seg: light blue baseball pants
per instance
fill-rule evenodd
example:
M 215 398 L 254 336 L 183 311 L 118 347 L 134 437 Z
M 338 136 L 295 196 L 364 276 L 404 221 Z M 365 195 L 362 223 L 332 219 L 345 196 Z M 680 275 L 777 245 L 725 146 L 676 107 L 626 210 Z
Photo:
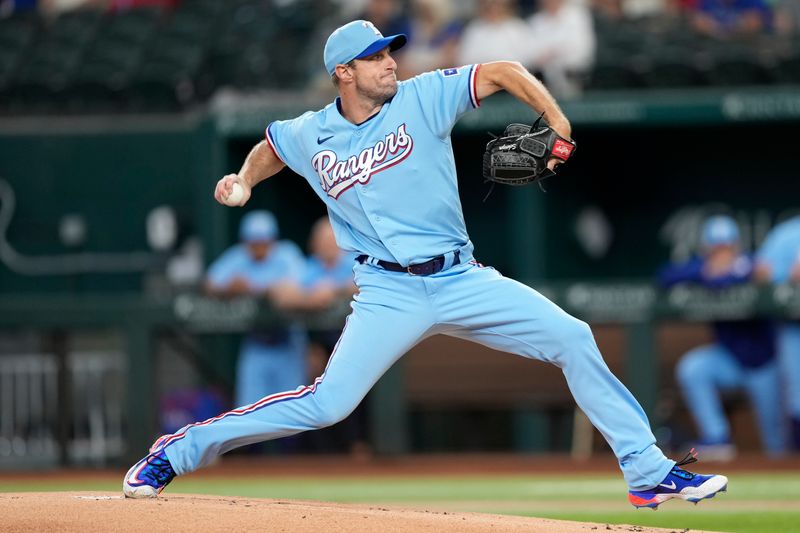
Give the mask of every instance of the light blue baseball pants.
M 787 450 L 783 427 L 778 366 L 777 361 L 773 360 L 757 368 L 746 368 L 740 364 L 727 348 L 718 343 L 695 348 L 684 355 L 676 367 L 676 375 L 681 387 L 687 406 L 695 421 L 701 439 L 707 442 L 719 443 L 730 440 L 730 427 L 725 415 L 720 398 L 721 391 L 742 388 L 746 390 L 755 412 L 762 443 L 770 454 L 779 455 Z
M 355 281 L 359 288 L 344 330 L 325 371 L 312 385 L 265 397 L 258 401 L 200 423 L 190 425 L 158 441 L 178 475 L 185 474 L 209 463 L 217 456 L 239 446 L 290 435 L 331 425 L 345 418 L 358 404 L 383 373 L 398 359 L 420 341 L 435 334 L 444 334 L 471 340 L 495 349 L 554 364 L 562 369 L 576 402 L 606 439 L 617 457 L 625 478 L 631 489 L 651 488 L 663 480 L 675 463 L 665 457 L 657 446 L 645 414 L 633 396 L 610 371 L 601 356 L 588 325 L 572 317 L 531 288 L 501 275 L 494 268 L 480 266 L 467 258 L 463 263 L 426 277 L 386 271 L 370 264 L 359 264 L 354 267 Z M 453 354 L 453 365 L 458 364 L 457 354 Z
M 781 324 L 777 336 L 777 346 L 780 371 L 783 378 L 783 385 L 785 392 L 785 401 L 789 415 L 794 419 L 800 421 L 800 324 L 793 322 Z

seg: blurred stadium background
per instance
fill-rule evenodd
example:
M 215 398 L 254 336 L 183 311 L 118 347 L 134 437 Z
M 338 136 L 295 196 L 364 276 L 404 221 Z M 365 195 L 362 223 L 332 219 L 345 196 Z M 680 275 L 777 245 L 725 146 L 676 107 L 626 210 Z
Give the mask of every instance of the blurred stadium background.
M 367 2 L 288 0 L 186 0 L 167 2 L 64 2 L 3 2 L 0 6 L 0 468 L 121 465 L 138 456 L 162 430 L 230 408 L 237 340 L 251 325 L 281 320 L 263 301 L 207 299 L 199 290 L 205 266 L 234 240 L 242 210 L 223 208 L 212 200 L 214 182 L 236 169 L 269 122 L 323 106 L 332 96 L 322 65 L 322 47 L 329 31 Z M 479 157 L 490 131 L 499 132 L 508 122 L 534 120 L 530 111 L 499 95 L 462 120 L 453 135 L 466 220 L 480 260 L 534 286 L 592 325 L 609 365 L 641 400 L 666 451 L 678 453 L 697 436 L 674 383 L 673 368 L 680 354 L 709 338 L 707 321 L 719 317 L 798 316 L 800 296 L 793 287 L 739 290 L 719 295 L 684 288 L 669 293 L 656 289 L 652 275 L 663 262 L 687 257 L 696 249 L 699 226 L 707 214 L 724 212 L 736 217 L 751 251 L 775 224 L 799 212 L 797 132 L 800 121 L 800 42 L 796 1 L 765 4 L 762 23 L 725 32 L 702 32 L 694 17 L 700 2 L 604 0 L 586 4 L 597 44 L 590 65 L 574 75 L 578 89 L 560 99 L 580 147 L 575 160 L 547 188 L 497 189 L 485 202 Z M 576 411 L 559 370 L 449 339 L 435 338 L 418 346 L 386 375 L 367 399 L 370 407 L 369 449 L 377 456 L 434 452 L 567 452 L 579 457 L 610 452 Z M 300 179 L 287 170 L 258 189 L 249 207 L 270 209 L 279 218 L 282 236 L 304 247 L 311 225 L 325 210 Z M 733 395 L 725 401 L 740 451 L 761 451 L 748 403 Z M 453 21 L 464 28 L 478 16 L 479 1 L 452 2 Z M 347 309 L 345 303 L 327 312 L 303 318 L 311 329 L 337 324 Z M 537 3 L 525 0 L 514 6 L 522 18 L 537 12 Z M 413 2 L 395 2 L 413 23 Z M 260 453 L 291 453 L 276 446 Z

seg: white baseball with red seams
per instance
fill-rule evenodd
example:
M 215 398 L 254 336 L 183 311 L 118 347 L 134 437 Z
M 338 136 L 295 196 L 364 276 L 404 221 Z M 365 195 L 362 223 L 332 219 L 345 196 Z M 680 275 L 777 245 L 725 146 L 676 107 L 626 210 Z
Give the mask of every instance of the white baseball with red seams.
M 224 199 L 225 204 L 229 206 L 238 206 L 244 198 L 244 191 L 242 186 L 238 183 L 234 183 L 232 187 L 231 193 Z

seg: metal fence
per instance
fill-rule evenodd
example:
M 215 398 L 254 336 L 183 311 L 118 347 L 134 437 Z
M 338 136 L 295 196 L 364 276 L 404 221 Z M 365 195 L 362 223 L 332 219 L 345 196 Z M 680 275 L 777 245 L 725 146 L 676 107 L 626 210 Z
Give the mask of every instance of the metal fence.
M 120 352 L 96 351 L 77 351 L 66 354 L 63 365 L 56 354 L 50 353 L 32 353 L 0 355 L 0 467 L 40 466 L 67 462 L 71 464 L 104 464 L 124 453 L 123 418 L 125 355 Z

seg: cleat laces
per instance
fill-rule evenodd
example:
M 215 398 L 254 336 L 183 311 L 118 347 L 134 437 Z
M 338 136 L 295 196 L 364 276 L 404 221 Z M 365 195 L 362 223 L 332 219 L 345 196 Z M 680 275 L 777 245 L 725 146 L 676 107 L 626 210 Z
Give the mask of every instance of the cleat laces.
M 696 474 L 686 471 L 679 467 L 697 462 L 698 462 L 697 452 L 696 452 L 695 448 L 691 448 L 689 452 L 679 461 L 675 464 L 670 473 L 686 480 L 690 480 L 694 478 Z
M 145 476 L 152 477 L 160 487 L 169 483 L 175 476 L 175 474 L 168 460 L 163 459 L 155 455 L 153 455 L 147 459 L 148 468 L 146 470 Z

